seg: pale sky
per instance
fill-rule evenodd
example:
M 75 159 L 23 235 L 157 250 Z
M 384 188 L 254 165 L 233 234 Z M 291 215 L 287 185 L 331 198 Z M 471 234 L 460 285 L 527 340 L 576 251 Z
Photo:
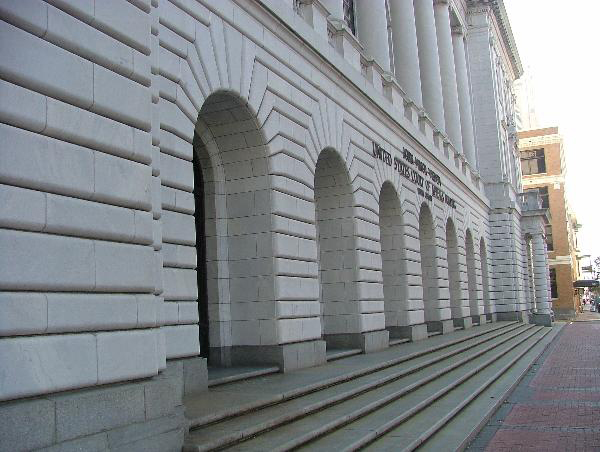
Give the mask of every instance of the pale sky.
M 567 169 L 566 188 L 569 201 L 582 225 L 578 235 L 579 245 L 582 254 L 591 254 L 593 258 L 600 255 L 600 156 L 598 149 L 600 140 L 596 134 L 600 131 L 600 53 L 597 49 L 600 36 L 600 0 L 579 0 L 572 2 L 561 0 L 504 0 L 523 66 L 531 73 L 536 104 L 536 109 L 540 127 L 557 126 L 564 139 Z M 584 258 L 581 263 L 588 266 L 588 259 Z

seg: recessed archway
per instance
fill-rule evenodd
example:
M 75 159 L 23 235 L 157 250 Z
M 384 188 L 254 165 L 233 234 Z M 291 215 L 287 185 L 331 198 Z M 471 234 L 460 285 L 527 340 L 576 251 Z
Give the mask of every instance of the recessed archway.
M 476 270 L 474 246 L 471 232 L 467 229 L 465 236 L 465 250 L 466 254 L 467 276 L 468 289 L 470 312 L 471 317 L 478 317 L 483 312 L 480 312 L 479 302 L 477 294 L 477 287 Z
M 386 328 L 392 328 L 407 325 L 406 313 L 407 307 L 406 252 L 402 211 L 398 195 L 391 182 L 385 182 L 382 187 L 379 202 L 379 219 L 384 298 L 385 320 Z
M 201 354 L 208 357 L 211 365 L 229 365 L 247 361 L 247 348 L 273 344 L 276 337 L 266 337 L 261 331 L 277 329 L 265 327 L 265 322 L 275 322 L 277 309 L 268 287 L 273 285 L 272 247 L 270 237 L 270 186 L 266 145 L 255 114 L 238 95 L 227 92 L 218 92 L 208 97 L 201 108 L 195 128 L 193 161 L 195 186 L 197 274 L 199 305 Z
M 342 335 L 360 332 L 360 315 L 355 287 L 356 257 L 356 243 L 354 231 L 353 196 L 350 177 L 342 159 L 335 150 L 328 148 L 320 153 L 316 166 L 314 190 L 319 261 L 320 301 L 322 326 L 323 334 L 329 348 L 337 347 Z
M 480 240 L 480 259 L 482 271 L 482 278 L 484 309 L 486 315 L 488 320 L 493 320 L 493 313 L 491 300 L 490 287 L 489 275 L 488 266 L 488 261 L 487 250 L 485 242 L 482 236 Z
M 462 303 L 460 276 L 459 254 L 457 236 L 454 224 L 452 219 L 448 218 L 446 225 L 446 247 L 447 253 L 448 275 L 450 306 L 455 325 L 459 325 L 464 317 Z
M 421 260 L 421 265 L 423 292 L 424 313 L 425 321 L 428 323 L 439 320 L 438 312 L 439 310 L 439 298 L 438 271 L 436 257 L 435 232 L 432 214 L 428 206 L 424 203 L 421 207 L 419 215 L 419 236 Z

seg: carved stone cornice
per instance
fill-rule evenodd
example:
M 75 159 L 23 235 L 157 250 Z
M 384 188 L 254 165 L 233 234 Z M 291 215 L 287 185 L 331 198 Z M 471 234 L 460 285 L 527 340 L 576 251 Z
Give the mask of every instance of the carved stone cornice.
M 515 79 L 519 78 L 523 73 L 522 65 L 511 28 L 503 1 L 499 0 L 467 0 L 468 8 L 468 14 L 486 13 L 493 12 L 501 32 L 503 42 L 508 51 L 511 65 L 515 74 Z
M 492 11 L 490 7 L 477 7 L 475 8 L 470 8 L 469 10 L 469 14 L 486 14 Z
M 327 20 L 329 25 L 328 30 L 333 37 L 341 36 L 350 42 L 352 46 L 360 52 L 362 52 L 364 49 L 362 45 L 359 41 L 357 37 L 353 34 L 347 24 L 344 20 L 335 18 L 331 16 Z
M 451 27 L 451 31 L 452 35 L 466 36 L 467 34 L 467 30 L 462 25 L 459 25 Z

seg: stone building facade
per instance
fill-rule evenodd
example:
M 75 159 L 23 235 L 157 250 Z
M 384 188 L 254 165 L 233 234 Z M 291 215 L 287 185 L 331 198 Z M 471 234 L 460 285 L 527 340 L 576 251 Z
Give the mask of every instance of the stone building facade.
M 565 190 L 566 170 L 564 144 L 557 127 L 519 131 L 519 145 L 523 174 L 523 186 L 525 191 L 536 190 L 540 193 L 543 208 L 549 209 L 550 215 L 546 230 L 551 280 L 551 296 L 552 306 L 557 318 L 573 319 L 580 306 L 581 301 L 577 291 L 573 289 L 573 282 L 579 279 L 579 262 L 577 258 L 577 230 L 579 226 L 574 213 L 569 205 Z
M 179 447 L 185 427 L 181 397 L 205 389 L 207 365 L 276 364 L 284 372 L 325 362 L 327 349 L 358 347 L 366 353 L 387 347 L 390 337 L 416 340 L 495 319 L 528 321 L 534 291 L 538 316 L 549 314 L 543 211 L 522 192 L 514 119 L 512 83 L 523 72 L 502 0 L 129 0 L 11 0 L 0 2 L 0 358 L 0 444 L 29 449 L 53 445 L 122 450 L 163 450 Z

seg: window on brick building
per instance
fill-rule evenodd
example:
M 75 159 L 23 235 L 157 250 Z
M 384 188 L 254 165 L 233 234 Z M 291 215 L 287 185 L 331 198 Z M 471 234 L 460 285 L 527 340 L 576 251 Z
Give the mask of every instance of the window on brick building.
M 545 227 L 546 238 L 547 248 L 548 251 L 552 251 L 554 250 L 553 243 L 552 226 L 550 224 L 546 224 Z
M 551 298 L 554 299 L 558 298 L 557 280 L 555 268 L 551 268 L 550 271 L 550 278 L 551 294 Z
M 344 18 L 352 34 L 356 35 L 355 11 L 354 6 L 354 0 L 343 0 L 343 6 Z
M 529 175 L 542 173 L 546 173 L 546 166 L 544 149 L 537 149 L 531 150 L 521 151 L 520 156 L 522 172 L 523 175 Z

